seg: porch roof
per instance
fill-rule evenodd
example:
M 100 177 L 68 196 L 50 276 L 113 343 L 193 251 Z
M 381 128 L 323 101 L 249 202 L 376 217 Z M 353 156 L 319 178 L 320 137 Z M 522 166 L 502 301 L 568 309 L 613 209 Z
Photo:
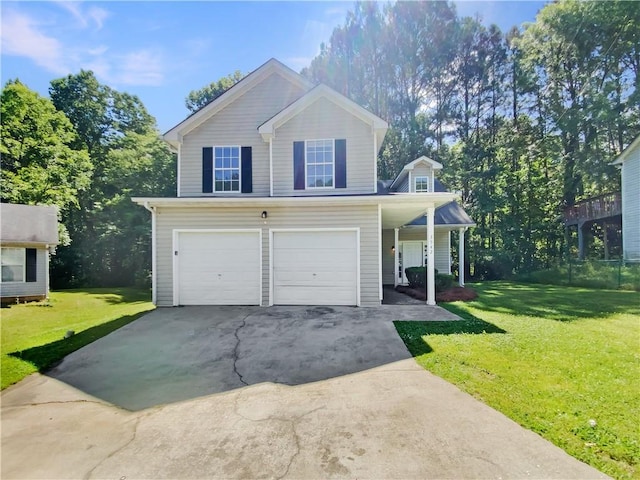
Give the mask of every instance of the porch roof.
M 445 205 L 440 206 L 435 211 L 434 220 L 435 226 L 458 227 L 470 227 L 476 225 L 465 211 L 455 200 Z M 417 226 L 419 227 L 426 226 L 426 220 L 425 216 L 420 216 L 408 224 L 408 226 Z
M 239 207 L 246 207 L 255 206 L 263 209 L 272 206 L 288 207 L 323 206 L 349 206 L 368 205 L 373 206 L 378 205 L 381 211 L 381 221 L 383 229 L 398 228 L 404 226 L 421 215 L 425 215 L 429 207 L 435 208 L 452 202 L 459 195 L 449 192 L 436 192 L 432 193 L 396 193 L 381 195 L 350 195 L 279 197 L 166 197 L 162 198 L 144 197 L 133 197 L 132 201 L 147 208 L 154 207 L 174 207 L 206 208 L 214 206 Z

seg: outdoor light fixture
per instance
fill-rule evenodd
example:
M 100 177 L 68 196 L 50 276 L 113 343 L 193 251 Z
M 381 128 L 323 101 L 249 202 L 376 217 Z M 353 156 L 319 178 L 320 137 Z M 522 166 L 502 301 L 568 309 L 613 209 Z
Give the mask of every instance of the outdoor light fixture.
M 268 216 L 268 215 L 267 211 L 262 211 L 261 217 L 262 219 L 266 219 Z
M 395 246 L 392 246 L 391 248 L 391 252 L 394 253 L 395 253 Z

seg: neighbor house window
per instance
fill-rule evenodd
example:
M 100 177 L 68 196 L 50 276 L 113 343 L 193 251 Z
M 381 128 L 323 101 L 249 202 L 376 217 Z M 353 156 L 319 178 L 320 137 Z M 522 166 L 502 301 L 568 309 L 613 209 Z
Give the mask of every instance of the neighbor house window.
M 429 177 L 425 176 L 419 176 L 415 177 L 415 192 L 429 192 Z
M 1 255 L 1 278 L 2 282 L 23 282 L 25 279 L 25 248 L 1 248 L 0 257 Z
M 334 140 L 329 139 L 327 140 L 310 140 L 306 141 L 306 182 L 307 188 L 334 188 Z
M 240 147 L 236 146 L 226 146 L 224 147 L 214 147 L 214 186 L 215 192 L 240 192 Z

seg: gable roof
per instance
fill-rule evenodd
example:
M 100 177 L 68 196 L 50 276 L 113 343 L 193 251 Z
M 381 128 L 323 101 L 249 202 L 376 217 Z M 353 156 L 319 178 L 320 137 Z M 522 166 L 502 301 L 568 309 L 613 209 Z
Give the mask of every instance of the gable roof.
M 266 142 L 274 135 L 275 130 L 292 118 L 310 106 L 321 98 L 327 99 L 355 116 L 364 122 L 371 125 L 378 137 L 378 147 L 380 147 L 388 128 L 387 122 L 331 88 L 323 84 L 320 84 L 308 92 L 261 125 L 258 130 Z
M 620 165 L 626 161 L 630 154 L 636 147 L 640 146 L 640 135 L 638 135 L 630 145 L 625 148 L 617 158 L 610 165 Z
M 465 211 L 456 201 L 452 201 L 435 209 L 434 222 L 435 225 L 451 227 L 468 227 L 477 225 L 474 222 Z M 423 214 L 407 225 L 412 226 L 422 226 L 426 225 L 426 218 Z
M 277 73 L 295 85 L 306 91 L 312 89 L 314 84 L 274 58 L 272 58 L 252 72 L 248 74 L 238 82 L 214 100 L 194 113 L 168 131 L 163 135 L 163 139 L 176 149 L 181 142 L 182 136 L 188 133 L 197 127 L 244 94 L 267 77 L 273 73 Z
M 422 156 L 404 166 L 400 173 L 396 177 L 391 184 L 390 189 L 392 189 L 398 185 L 408 174 L 412 170 L 420 163 L 425 163 L 431 166 L 431 168 L 435 170 L 439 170 L 443 168 L 442 164 L 426 156 Z
M 59 243 L 58 232 L 57 207 L 53 206 L 39 206 L 18 204 L 0 203 L 0 241 L 3 245 L 12 244 L 47 245 L 54 246 Z

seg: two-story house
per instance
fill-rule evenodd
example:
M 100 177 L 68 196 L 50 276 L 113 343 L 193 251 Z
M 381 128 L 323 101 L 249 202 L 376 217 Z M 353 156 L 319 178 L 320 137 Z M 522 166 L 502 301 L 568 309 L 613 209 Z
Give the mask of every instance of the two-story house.
M 178 185 L 176 198 L 133 198 L 152 213 L 153 302 L 160 306 L 217 304 L 228 305 L 338 305 L 373 306 L 381 304 L 384 283 L 402 283 L 402 270 L 409 265 L 428 265 L 428 304 L 435 304 L 434 273 L 437 261 L 442 272 L 450 271 L 450 230 L 465 228 L 473 223 L 454 202 L 456 195 L 436 187 L 435 173 L 442 165 L 424 157 L 409 164 L 392 184 L 377 180 L 377 156 L 387 131 L 386 122 L 325 85 L 315 85 L 272 58 L 213 101 L 167 132 L 163 137 L 177 154 Z M 437 228 L 435 222 L 438 207 L 445 221 Z

